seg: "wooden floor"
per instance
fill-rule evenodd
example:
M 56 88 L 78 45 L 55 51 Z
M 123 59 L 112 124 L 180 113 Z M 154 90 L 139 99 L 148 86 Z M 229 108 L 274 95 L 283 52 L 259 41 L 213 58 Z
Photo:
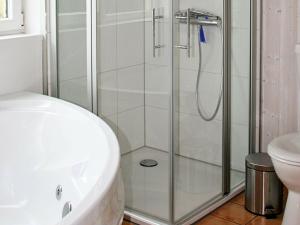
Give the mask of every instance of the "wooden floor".
M 201 220 L 195 223 L 194 225 L 281 225 L 282 221 L 282 214 L 278 216 L 274 219 L 267 219 L 264 217 L 257 216 L 245 210 L 244 205 L 244 194 L 241 194 L 233 199 L 229 202 L 219 208 Z M 133 225 L 135 224 L 125 221 L 124 220 L 123 225 Z

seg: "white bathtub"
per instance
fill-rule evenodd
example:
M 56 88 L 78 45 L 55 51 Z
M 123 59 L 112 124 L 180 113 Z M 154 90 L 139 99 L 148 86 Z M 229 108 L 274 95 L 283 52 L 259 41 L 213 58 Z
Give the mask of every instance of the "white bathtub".
M 120 156 L 118 142 L 113 132 L 101 119 L 89 112 L 72 104 L 56 99 L 45 96 L 29 93 L 20 93 L 12 95 L 0 96 L 0 225 L 117 225 L 121 223 L 124 206 L 124 199 L 123 186 L 119 171 Z M 73 210 L 62 219 L 63 208 L 66 202 L 70 202 Z M 56 196 L 56 189 L 60 184 L 62 188 L 62 193 L 60 198 Z

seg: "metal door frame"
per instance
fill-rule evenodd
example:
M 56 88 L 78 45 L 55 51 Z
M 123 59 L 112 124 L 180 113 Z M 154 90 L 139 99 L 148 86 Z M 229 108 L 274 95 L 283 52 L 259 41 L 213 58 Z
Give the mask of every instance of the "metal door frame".
M 89 110 L 97 115 L 98 111 L 97 90 L 97 29 L 96 25 L 97 11 L 97 0 L 86 0 L 86 29 L 87 27 L 86 36 L 87 40 L 86 44 L 87 52 L 87 72 L 87 91 Z M 58 56 L 58 44 L 57 39 L 58 31 L 57 26 L 58 22 L 57 13 L 57 0 L 46 0 L 46 16 L 47 14 L 46 23 L 46 31 L 47 47 L 49 50 L 47 54 L 48 69 L 48 80 L 50 84 L 50 88 L 47 94 L 53 97 L 59 97 L 59 91 Z

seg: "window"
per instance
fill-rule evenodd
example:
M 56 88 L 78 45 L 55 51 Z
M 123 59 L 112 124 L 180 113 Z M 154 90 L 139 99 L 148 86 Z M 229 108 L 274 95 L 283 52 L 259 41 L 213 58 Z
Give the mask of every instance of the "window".
M 7 18 L 7 0 L 0 0 L 0 19 L 4 19 Z
M 22 0 L 0 0 L 0 34 L 7 34 L 18 33 L 22 31 L 23 29 L 23 23 L 22 4 Z

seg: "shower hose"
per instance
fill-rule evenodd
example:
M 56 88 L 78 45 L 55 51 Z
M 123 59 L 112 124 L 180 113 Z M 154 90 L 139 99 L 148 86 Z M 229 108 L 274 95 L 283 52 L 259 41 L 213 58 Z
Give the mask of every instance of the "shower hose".
M 222 76 L 222 80 L 220 86 L 218 100 L 217 98 L 217 103 L 215 108 L 210 115 L 209 115 L 203 106 L 203 105 L 201 101 L 199 93 L 200 87 L 201 74 L 202 64 L 202 54 L 201 41 L 199 38 L 198 42 L 199 52 L 199 63 L 197 79 L 196 88 L 196 93 L 195 91 L 196 96 L 196 100 L 197 110 L 202 119 L 206 121 L 212 121 L 216 116 L 219 110 L 221 103 L 223 92 L 223 65 L 222 68 L 222 73 L 221 71 Z M 218 26 L 220 32 L 220 36 L 221 46 L 223 45 L 223 42 L 222 25 Z M 200 31 L 200 26 L 199 28 L 199 33 Z

